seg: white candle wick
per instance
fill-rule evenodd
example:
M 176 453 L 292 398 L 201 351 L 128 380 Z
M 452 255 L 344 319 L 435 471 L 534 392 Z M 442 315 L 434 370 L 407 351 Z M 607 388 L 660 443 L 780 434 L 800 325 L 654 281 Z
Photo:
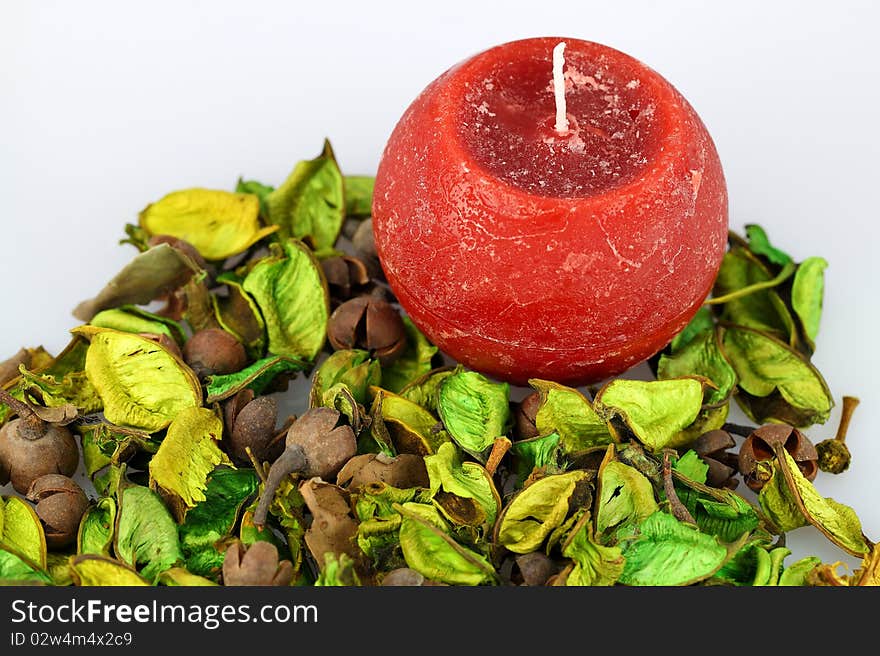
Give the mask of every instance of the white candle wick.
M 556 107 L 556 115 L 555 128 L 556 132 L 562 135 L 566 134 L 569 129 L 569 124 L 566 111 L 565 84 L 563 69 L 564 63 L 564 51 L 566 44 L 565 42 L 560 42 L 553 48 L 553 84 Z

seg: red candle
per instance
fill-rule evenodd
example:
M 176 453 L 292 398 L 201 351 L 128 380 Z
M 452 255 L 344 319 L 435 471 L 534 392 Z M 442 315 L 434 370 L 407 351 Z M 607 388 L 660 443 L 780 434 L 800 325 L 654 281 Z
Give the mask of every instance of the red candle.
M 722 168 L 713 141 L 693 107 L 664 77 L 632 57 L 601 44 L 574 39 L 533 38 L 503 44 L 466 59 L 435 79 L 408 107 L 389 139 L 378 167 L 373 204 L 373 225 L 378 254 L 391 289 L 415 324 L 442 350 L 465 366 L 520 386 L 534 376 L 578 386 L 616 376 L 659 351 L 691 319 L 711 289 L 725 249 L 728 225 L 727 194 Z

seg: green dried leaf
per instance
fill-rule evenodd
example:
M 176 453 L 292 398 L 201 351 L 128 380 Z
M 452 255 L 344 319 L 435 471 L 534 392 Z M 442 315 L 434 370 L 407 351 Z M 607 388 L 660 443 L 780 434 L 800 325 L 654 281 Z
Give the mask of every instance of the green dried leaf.
M 266 197 L 266 204 L 270 221 L 280 228 L 278 234 L 281 239 L 295 238 L 309 241 L 315 251 L 334 248 L 345 217 L 344 182 L 329 141 L 325 140 L 322 153 L 315 159 L 299 162 L 286 180 Z
M 827 261 L 820 257 L 810 257 L 799 264 L 792 284 L 791 299 L 792 307 L 801 324 L 803 332 L 809 343 L 811 350 L 818 333 L 823 305 L 824 287 L 824 272 L 828 265 Z
M 810 574 L 815 568 L 822 564 L 821 558 L 813 556 L 807 556 L 797 561 L 788 567 L 780 574 L 778 584 L 780 586 L 804 586 L 808 585 L 807 581 Z
M 534 469 L 545 469 L 549 474 L 558 473 L 559 463 L 559 446 L 561 438 L 558 433 L 553 432 L 546 435 L 540 435 L 533 438 L 513 442 L 510 451 L 517 477 L 518 485 L 521 486 Z
M 186 567 L 192 574 L 214 578 L 221 572 L 225 551 L 219 548 L 223 540 L 230 538 L 239 518 L 243 505 L 256 494 L 259 484 L 259 480 L 254 469 L 238 469 L 218 468 L 211 474 L 204 492 L 205 500 L 198 504 L 187 513 L 185 521 L 179 528 L 179 535 L 182 552 L 186 561 Z
M 505 435 L 511 422 L 509 399 L 509 384 L 492 382 L 485 376 L 475 371 L 461 370 L 445 379 L 439 391 L 438 404 L 438 412 L 449 435 L 462 449 L 484 463 L 486 453 L 497 438 Z
M 661 381 L 692 376 L 698 376 L 711 380 L 716 389 L 708 389 L 704 400 L 705 404 L 719 404 L 728 401 L 737 383 L 736 373 L 724 356 L 720 346 L 718 333 L 713 325 L 706 331 L 693 335 L 689 341 L 671 354 L 662 354 L 658 363 L 657 376 Z
M 368 405 L 368 391 L 371 386 L 380 386 L 382 379 L 382 371 L 378 360 L 371 360 L 368 351 L 355 349 L 341 349 L 333 352 L 315 371 L 312 377 L 309 399 L 310 408 L 327 405 L 326 392 L 337 384 L 344 384 L 358 404 Z
M 375 180 L 375 176 L 347 175 L 344 179 L 345 213 L 347 217 L 362 218 L 372 215 L 372 202 Z
M 362 586 L 356 571 L 353 559 L 345 553 L 337 555 L 333 553 L 328 553 L 325 557 L 325 564 L 314 584 L 316 586 L 322 587 L 335 586 Z
M 264 184 L 253 180 L 244 180 L 240 177 L 237 182 L 235 192 L 255 195 L 259 199 L 260 207 L 260 215 L 263 217 L 268 217 L 268 209 L 266 203 L 269 194 L 275 190 L 273 186 Z
M 206 403 L 210 404 L 230 398 L 244 389 L 251 389 L 257 395 L 264 393 L 275 381 L 278 377 L 292 374 L 309 368 L 307 362 L 285 356 L 269 356 L 253 363 L 241 371 L 226 375 L 215 375 L 206 377 Z
M 712 576 L 712 581 L 727 585 L 742 586 L 762 586 L 770 584 L 771 579 L 777 579 L 780 571 L 773 571 L 775 567 L 781 568 L 781 559 L 791 551 L 783 547 L 773 548 L 761 535 L 748 541 Z M 777 555 L 771 558 L 770 551 Z
M 267 328 L 269 353 L 313 362 L 324 346 L 330 309 L 327 283 L 322 270 L 313 253 L 299 240 L 289 239 L 273 250 L 275 255 L 261 259 L 250 271 L 243 281 L 243 289 L 254 298 L 261 312 Z
M 190 243 L 207 260 L 222 260 L 242 252 L 257 242 L 278 230 L 277 226 L 261 227 L 259 219 L 259 198 L 255 195 L 200 188 L 191 188 L 170 193 L 158 201 L 147 206 L 139 215 L 139 226 L 151 235 L 169 235 Z
M 183 317 L 189 325 L 193 332 L 196 332 L 212 328 L 222 328 L 217 320 L 211 292 L 208 287 L 209 280 L 207 273 L 203 271 L 193 276 L 176 294 L 180 299 L 184 308 Z
M 788 487 L 781 469 L 768 462 L 766 466 L 773 472 L 761 489 L 758 496 L 759 505 L 767 516 L 779 530 L 785 533 L 808 524 L 807 520 L 799 508 L 795 498 Z
M 42 570 L 46 570 L 47 558 L 47 548 L 45 535 L 42 524 L 32 506 L 20 498 L 15 496 L 0 497 L 0 516 L 2 520 L 0 524 L 0 544 L 5 550 L 10 551 Z
M 73 314 L 79 321 L 90 322 L 97 313 L 103 310 L 128 305 L 145 305 L 183 286 L 201 269 L 193 260 L 181 251 L 167 244 L 160 244 L 136 256 L 92 299 L 81 303 L 74 309 Z
M 497 574 L 489 561 L 484 556 L 457 543 L 448 533 L 448 526 L 435 508 L 421 504 L 408 503 L 398 506 L 402 519 L 399 535 L 401 547 L 407 565 L 429 579 L 452 585 L 468 585 L 472 586 L 497 583 Z
M 581 494 L 579 487 L 588 485 L 591 476 L 589 472 L 582 470 L 574 470 L 569 472 L 547 476 L 536 481 L 516 494 L 504 508 L 496 524 L 496 542 L 513 552 L 522 554 L 538 550 L 553 530 L 564 522 L 571 509 L 571 500 Z
M 7 550 L 0 544 L 0 585 L 42 584 L 49 585 L 53 584 L 53 580 L 49 574 L 15 554 Z
M 40 399 L 43 405 L 50 408 L 55 408 L 73 405 L 81 415 L 97 412 L 102 409 L 102 402 L 98 393 L 89 380 L 85 371 L 71 372 L 66 374 L 60 379 L 50 374 L 36 374 L 22 367 L 20 370 L 21 384 L 27 388 L 29 395 L 34 396 L 34 392 L 38 390 Z
M 157 580 L 157 585 L 191 587 L 207 587 L 219 585 L 217 583 L 206 578 L 192 573 L 181 567 L 174 567 L 160 573 Z
M 833 398 L 821 373 L 803 356 L 784 343 L 766 334 L 741 326 L 731 326 L 722 329 L 721 343 L 726 356 L 736 372 L 739 380 L 739 392 L 736 397 L 738 403 L 745 413 L 758 424 L 774 421 L 787 423 L 800 428 L 827 421 L 833 404 Z
M 84 326 L 73 330 L 74 333 L 89 338 L 91 342 L 86 358 L 85 368 L 88 378 L 101 397 L 106 419 L 111 423 L 155 432 L 168 426 L 173 418 L 183 409 L 200 406 L 202 401 L 201 386 L 194 373 L 175 355 L 154 341 L 133 334 L 107 329 Z
M 613 447 L 610 448 L 598 472 L 598 496 L 595 520 L 597 538 L 604 543 L 612 541 L 614 534 L 622 529 L 629 529 L 639 524 L 658 510 L 658 506 L 650 480 L 635 468 L 612 459 Z
M 699 483 L 705 483 L 708 470 L 708 466 L 693 449 L 689 449 L 679 458 L 673 463 L 673 469 L 692 481 Z
M 578 390 L 551 381 L 532 379 L 528 383 L 540 393 L 541 402 L 536 415 L 536 426 L 540 434 L 558 433 L 562 450 L 568 454 L 607 444 L 612 441 L 612 436 L 604 419 L 597 414 L 592 405 Z
M 440 445 L 435 455 L 425 456 L 424 460 L 429 477 L 431 494 L 436 496 L 439 491 L 475 501 L 485 514 L 486 522 L 490 528 L 493 525 L 500 509 L 501 503 L 500 497 L 491 477 L 485 468 L 476 463 L 461 461 L 457 449 L 450 441 Z
M 715 323 L 715 318 L 710 306 L 704 305 L 699 308 L 697 312 L 691 320 L 672 340 L 669 345 L 669 350 L 673 355 L 685 347 L 696 337 L 714 329 Z
M 694 437 L 685 431 L 697 419 L 703 404 L 703 382 L 694 378 L 684 378 L 654 381 L 626 380 L 618 378 L 604 385 L 597 395 L 593 405 L 597 412 L 609 422 L 616 417 L 621 418 L 638 440 L 654 452 L 658 452 L 664 448 L 676 448 L 687 445 Z
M 822 497 L 810 481 L 804 477 L 795 461 L 785 449 L 779 448 L 777 452 L 777 458 L 774 468 L 779 469 L 784 477 L 787 488 L 797 506 L 808 522 L 820 530 L 829 540 L 848 553 L 855 556 L 864 556 L 872 550 L 863 533 L 860 520 L 852 508 L 838 502 L 831 498 Z M 784 459 L 784 463 L 780 462 L 780 458 Z
M 116 501 L 111 497 L 103 497 L 88 509 L 81 519 L 77 539 L 77 554 L 95 554 L 110 557 L 113 542 L 116 513 Z
M 729 556 L 727 548 L 719 543 L 714 537 L 700 532 L 695 526 L 681 522 L 671 515 L 662 511 L 657 511 L 640 523 L 638 536 L 634 539 L 621 544 L 626 563 L 619 580 L 623 585 L 656 586 L 682 586 L 694 584 L 709 578 L 726 562 Z
M 95 315 L 89 323 L 96 327 L 109 328 L 123 332 L 142 334 L 151 334 L 164 335 L 173 340 L 179 345 L 183 345 L 186 339 L 184 332 L 178 323 L 171 319 L 157 315 L 132 305 L 125 305 L 120 307 L 103 310 Z
M 402 354 L 390 365 L 383 368 L 382 373 L 382 386 L 393 392 L 398 393 L 415 380 L 429 373 L 432 369 L 432 363 L 438 351 L 437 347 L 433 345 L 415 325 L 409 317 L 401 315 L 406 336 L 406 346 Z
M 698 473 L 699 477 L 691 477 L 676 465 L 675 469 L 676 477 L 675 487 L 677 496 L 693 517 L 702 532 L 717 536 L 722 542 L 734 542 L 757 528 L 760 523 L 760 519 L 754 507 L 738 494 L 731 490 L 712 488 L 703 484 L 705 480 L 705 470 L 690 473 Z
M 372 410 L 373 424 L 370 429 L 376 428 L 376 416 L 381 417 L 381 425 L 386 431 L 395 450 L 400 453 L 413 453 L 419 455 L 430 455 L 437 452 L 441 444 L 449 441 L 449 436 L 435 416 L 415 403 L 381 388 L 371 388 L 374 397 Z M 382 437 L 374 432 L 374 437 L 379 437 L 379 444 Z
M 141 568 L 140 573 L 147 581 L 154 581 L 161 572 L 183 561 L 178 535 L 178 529 L 169 511 L 159 496 L 148 488 L 136 485 L 123 485 L 117 493 L 118 508 L 114 533 L 114 555 L 127 564 Z M 80 556 L 79 558 L 99 558 L 95 556 Z
M 793 337 L 794 322 L 790 312 L 775 289 L 792 276 L 796 267 L 794 263 L 788 263 L 775 277 L 762 262 L 745 248 L 736 246 L 730 249 L 724 256 L 713 290 L 713 298 L 707 303 L 715 305 L 723 304 L 721 320 L 773 333 L 787 340 Z
M 767 235 L 761 226 L 754 224 L 747 224 L 745 227 L 746 236 L 749 242 L 749 250 L 755 254 L 764 257 L 771 263 L 781 267 L 793 261 L 791 256 L 775 247 L 771 244 Z
M 572 530 L 562 548 L 562 555 L 573 560 L 575 564 L 565 579 L 566 586 L 614 586 L 622 574 L 625 562 L 620 548 L 616 546 L 605 546 L 595 543 L 589 512 L 585 512 Z
M 71 563 L 72 574 L 75 585 L 80 586 L 114 586 L 119 587 L 150 586 L 149 582 L 145 580 L 132 568 L 118 561 L 98 555 L 86 554 L 75 557 Z
M 433 414 L 438 414 L 439 391 L 445 379 L 457 371 L 455 366 L 443 366 L 434 369 L 410 381 L 400 392 L 401 396 L 421 406 Z
M 266 344 L 266 326 L 261 314 L 254 300 L 243 288 L 240 282 L 228 274 L 218 276 L 217 281 L 225 284 L 227 293 L 223 295 L 215 293 L 210 296 L 218 324 L 233 335 L 244 345 L 249 356 L 253 358 L 259 358 L 263 355 Z
M 205 499 L 208 476 L 220 465 L 233 466 L 227 455 L 218 447 L 223 435 L 223 423 L 211 409 L 198 407 L 182 409 L 171 423 L 164 439 L 149 464 L 150 488 L 161 493 L 178 521 L 182 522 L 187 512 Z

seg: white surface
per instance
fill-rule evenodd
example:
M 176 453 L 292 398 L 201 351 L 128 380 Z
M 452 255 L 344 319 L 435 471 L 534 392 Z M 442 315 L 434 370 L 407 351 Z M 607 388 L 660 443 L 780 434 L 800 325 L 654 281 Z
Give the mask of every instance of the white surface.
M 849 471 L 837 477 L 819 473 L 818 490 L 856 509 L 870 538 L 880 539 L 880 419 L 877 269 L 877 197 L 880 138 L 877 116 L 880 43 L 875 36 L 880 13 L 870 2 L 596 2 L 556 0 L 552 7 L 515 0 L 499 3 L 447 0 L 438 3 L 290 2 L 0 2 L 0 236 L 3 303 L 0 360 L 26 345 L 59 351 L 76 323 L 70 313 L 76 303 L 95 294 L 134 253 L 131 247 L 116 245 L 124 227 L 148 203 L 173 190 L 195 185 L 231 189 L 239 175 L 279 184 L 297 160 L 317 156 L 327 135 L 345 172 L 371 174 L 375 169 L 383 146 L 399 116 L 421 89 L 449 66 L 478 51 L 511 39 L 548 35 L 595 40 L 628 52 L 662 73 L 693 103 L 716 141 L 728 181 L 732 229 L 752 221 L 763 225 L 774 242 L 798 259 L 820 254 L 828 260 L 824 314 L 815 359 L 838 401 L 844 393 L 861 397 L 848 442 L 855 458 Z M 855 563 L 808 526 L 788 535 L 795 557 L 816 553 L 827 562 Z M 807 432 L 815 442 L 834 434 L 840 405 L 826 425 Z

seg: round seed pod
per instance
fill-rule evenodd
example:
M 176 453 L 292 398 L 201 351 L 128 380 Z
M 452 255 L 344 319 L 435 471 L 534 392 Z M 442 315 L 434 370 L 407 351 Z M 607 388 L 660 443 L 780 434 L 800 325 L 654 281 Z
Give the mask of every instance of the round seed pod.
M 329 318 L 327 328 L 328 341 L 334 349 L 365 349 L 384 366 L 390 365 L 402 354 L 406 347 L 406 337 L 405 326 L 398 310 L 387 301 L 377 296 L 360 296 L 344 302 L 335 309 Z
M 527 586 L 544 586 L 550 577 L 558 572 L 558 568 L 555 562 L 543 553 L 539 552 L 531 552 L 517 555 L 515 559 L 515 572 L 517 580 L 521 579 L 520 585 Z
M 410 568 L 402 567 L 390 571 L 381 578 L 380 586 L 408 587 L 413 587 L 424 586 L 426 579 L 422 574 Z
M 259 462 L 268 461 L 274 461 L 280 454 L 283 449 L 283 444 L 280 440 L 275 442 L 278 405 L 274 397 L 268 396 L 259 396 L 247 403 L 237 414 L 233 420 L 229 443 L 231 457 L 241 463 L 249 463 L 250 459 L 246 450 L 249 446 L 254 456 Z
M 62 425 L 42 422 L 34 415 L 29 417 L 12 419 L 0 429 L 0 484 L 11 482 L 15 490 L 21 494 L 26 494 L 34 481 L 45 474 L 61 474 L 70 477 L 76 470 L 79 463 L 79 451 L 76 441 L 69 429 Z
M 67 476 L 56 474 L 46 474 L 34 480 L 27 491 L 26 497 L 37 504 L 35 510 L 44 526 L 47 545 L 50 549 L 63 548 L 75 541 L 82 516 L 89 507 L 89 500 L 82 488 L 73 480 Z
M 381 482 L 396 488 L 429 487 L 429 479 L 423 456 L 401 453 L 394 457 L 390 457 L 383 454 L 367 453 L 351 457 L 337 474 L 337 484 L 352 490 L 356 490 L 372 483 Z
M 223 375 L 237 372 L 244 368 L 248 362 L 247 354 L 241 342 L 230 333 L 222 329 L 216 328 L 208 328 L 197 332 L 184 344 L 183 355 L 185 361 L 193 370 L 200 379 L 213 375 Z
M 344 424 L 337 426 L 341 414 L 334 409 L 323 407 L 309 409 L 288 430 L 285 448 L 298 447 L 302 449 L 307 464 L 303 475 L 310 477 L 319 477 L 327 481 L 339 472 L 345 463 L 357 453 L 357 442 L 353 431 L 350 426 Z
M 290 560 L 279 560 L 279 554 L 277 548 L 271 543 L 264 541 L 258 541 L 247 547 L 239 540 L 235 540 L 227 549 L 222 568 L 223 586 L 289 586 L 294 576 L 293 566 Z
M 540 393 L 536 391 L 529 394 L 519 402 L 514 404 L 513 423 L 513 434 L 516 440 L 520 440 L 527 439 L 538 436 L 539 432 L 536 426 L 536 415 L 541 403 Z
M 776 448 L 784 448 L 795 461 L 805 478 L 810 481 L 814 480 L 818 472 L 818 454 L 815 446 L 801 431 L 787 424 L 767 424 L 754 430 L 741 445 L 738 457 L 738 468 L 747 486 L 754 491 L 759 491 L 766 482 L 759 474 L 758 463 L 776 458 Z
M 818 468 L 827 473 L 838 474 L 843 472 L 848 469 L 852 459 L 851 452 L 844 441 L 836 439 L 826 439 L 816 444 L 816 448 L 818 456 Z

